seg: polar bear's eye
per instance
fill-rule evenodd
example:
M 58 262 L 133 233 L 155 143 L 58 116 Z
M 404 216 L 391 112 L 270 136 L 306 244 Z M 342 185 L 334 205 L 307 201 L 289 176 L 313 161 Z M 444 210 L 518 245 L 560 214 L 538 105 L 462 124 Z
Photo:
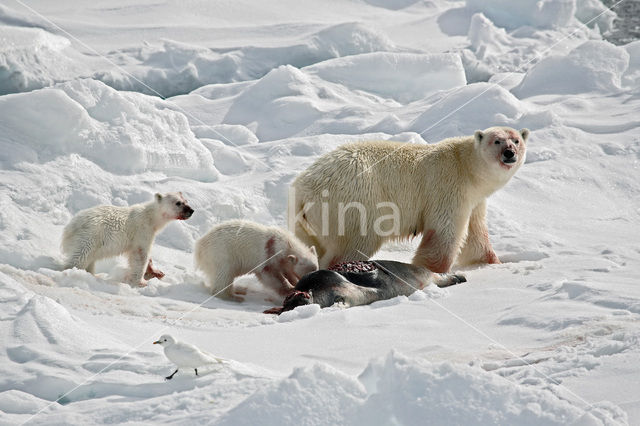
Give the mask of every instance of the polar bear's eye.
M 182 204 L 180 201 L 176 202 L 175 206 L 176 205 L 177 206 L 181 206 Z
M 499 140 L 495 140 L 494 144 L 498 145 L 499 144 L 502 142 Z
M 519 140 L 518 139 L 514 139 L 514 144 L 517 144 L 515 145 L 519 144 Z

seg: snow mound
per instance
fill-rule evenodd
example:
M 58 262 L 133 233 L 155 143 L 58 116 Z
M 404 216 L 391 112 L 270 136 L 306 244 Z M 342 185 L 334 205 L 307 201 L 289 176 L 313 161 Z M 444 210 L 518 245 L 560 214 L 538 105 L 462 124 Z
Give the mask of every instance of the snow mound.
M 291 66 L 282 66 L 270 72 L 236 98 L 234 104 L 230 107 L 225 119 L 227 123 L 248 125 L 261 140 L 281 139 L 301 131 L 320 116 L 321 112 L 318 106 L 319 96 L 309 75 Z
M 221 124 L 208 126 L 202 125 L 196 125 L 191 127 L 196 137 L 201 138 L 219 139 L 223 142 L 233 146 L 237 146 L 248 145 L 258 143 L 258 138 L 248 129 L 244 126 L 236 125 Z
M 581 0 L 576 2 L 576 10 L 575 15 L 578 20 L 591 27 L 598 27 L 599 31 L 602 33 L 613 30 L 613 22 L 616 17 L 616 13 L 606 7 L 601 0 Z
M 58 81 L 66 80 L 80 73 L 81 67 L 66 54 L 70 44 L 68 39 L 47 32 L 39 28 L 31 28 L 4 26 L 0 26 L 0 95 L 10 93 L 28 91 L 48 86 Z
M 107 347 L 110 341 L 94 331 L 87 328 L 87 324 L 75 318 L 61 305 L 50 298 L 38 295 L 34 295 L 25 305 L 17 315 L 14 321 L 14 331 L 15 341 L 27 346 L 21 346 L 8 348 L 8 354 L 13 361 L 18 363 L 30 361 L 31 350 L 27 349 L 31 346 L 52 345 L 65 352 L 76 353 L 82 353 L 88 346 Z
M 360 23 L 344 23 L 329 27 L 314 34 L 298 44 L 279 47 L 258 47 L 248 46 L 233 50 L 217 51 L 213 49 L 171 41 L 165 41 L 162 47 L 144 47 L 135 52 L 118 52 L 114 55 L 129 55 L 139 59 L 139 63 L 130 73 L 117 69 L 96 72 L 93 77 L 119 90 L 133 90 L 149 94 L 159 94 L 166 97 L 187 93 L 207 84 L 217 84 L 258 79 L 279 66 L 288 64 L 299 68 L 332 58 L 377 51 L 392 50 L 393 44 L 385 35 Z
M 296 136 L 306 136 L 323 128 L 325 132 L 340 133 L 359 133 L 369 124 L 365 120 L 382 101 L 373 95 L 359 93 L 339 84 L 325 81 L 306 71 L 288 65 L 276 68 L 242 92 L 234 99 L 222 121 L 228 124 L 239 124 L 247 127 L 262 141 L 271 141 Z M 328 126 L 324 125 L 333 119 L 338 122 Z
M 559 398 L 549 391 L 516 384 L 480 368 L 448 363 L 435 364 L 421 359 L 405 357 L 393 352 L 383 360 L 371 362 L 357 380 L 324 365 L 296 369 L 289 377 L 258 391 L 226 414 L 217 424 L 226 425 L 251 425 L 258 417 L 264 425 L 286 424 L 319 425 L 344 424 L 356 425 L 421 424 L 527 424 L 564 425 L 575 421 L 596 420 L 591 414 L 565 400 Z
M 214 139 L 204 139 L 199 139 L 203 144 L 211 153 L 218 170 L 225 175 L 238 175 L 246 172 L 255 167 L 260 165 L 260 162 L 244 154 L 239 150 L 232 146 L 229 146 L 221 141 Z
M 85 322 L 74 316 L 62 305 L 50 298 L 33 293 L 11 276 L 19 270 L 11 271 L 5 269 L 0 274 L 0 280 L 3 284 L 3 296 L 0 300 L 0 313 L 3 318 L 11 317 L 12 332 L 4 341 L 7 347 L 7 354 L 11 361 L 18 363 L 25 363 L 39 357 L 41 362 L 45 362 L 50 353 L 40 358 L 40 353 L 44 354 L 47 347 L 55 347 L 56 351 L 81 357 L 88 346 L 103 348 L 117 344 L 111 338 L 99 333 Z M 21 280 L 30 277 L 43 280 L 34 273 L 17 273 Z
M 325 80 L 341 84 L 353 89 L 364 90 L 383 97 L 391 98 L 403 103 L 409 102 L 422 98 L 435 91 L 448 89 L 465 85 L 466 81 L 463 67 L 459 55 L 447 53 L 439 54 L 426 54 L 375 52 L 330 60 L 307 67 L 305 70 Z
M 292 310 L 284 312 L 278 316 L 278 322 L 290 322 L 295 320 L 309 318 L 318 314 L 321 310 L 320 305 L 316 304 L 307 305 L 299 306 Z
M 468 37 L 472 49 L 473 49 L 477 59 L 482 60 L 488 53 L 497 54 L 501 53 L 502 49 L 510 44 L 509 38 L 504 28 L 497 28 L 494 23 L 481 13 L 476 13 L 472 17 L 468 33 Z
M 410 124 L 409 129 L 421 134 L 427 141 L 434 141 L 457 135 L 465 135 L 472 134 L 475 130 L 486 128 L 490 125 L 505 125 L 515 127 L 515 123 L 520 119 L 526 110 L 520 101 L 505 89 L 494 84 L 484 83 L 475 83 L 444 93 Z
M 237 53 L 221 54 L 204 47 L 167 40 L 160 46 L 145 46 L 134 51 L 127 50 L 115 53 L 116 57 L 125 56 L 139 61 L 125 70 L 118 68 L 96 71 L 92 77 L 118 90 L 126 90 L 167 97 L 187 93 L 207 83 L 229 82 L 248 78 L 243 73 L 244 67 L 240 66 L 241 58 Z
M 136 93 L 121 93 L 95 80 L 86 79 L 73 81 L 28 93 L 7 96 L 0 99 L 0 114 L 5 118 L 0 126 L 3 130 L 0 136 L 0 163 L 5 167 L 13 167 L 20 162 L 45 162 L 57 157 L 75 153 L 92 161 L 105 170 L 118 174 L 126 174 L 154 171 L 206 181 L 216 180 L 218 175 L 210 153 L 194 136 L 184 115 L 165 107 L 160 100 Z
M 481 12 L 490 19 L 497 25 L 509 29 L 513 29 L 524 26 L 529 26 L 540 28 L 561 27 L 567 25 L 572 19 L 576 10 L 576 0 L 523 0 L 515 2 L 510 0 L 467 0 L 466 3 L 468 9 L 474 12 Z
M 28 393 L 17 390 L 9 390 L 0 392 L 0 411 L 1 411 L 7 414 L 29 414 L 38 412 L 46 407 L 48 402 L 32 395 Z
M 567 56 L 554 56 L 543 59 L 532 67 L 525 75 L 521 83 L 511 91 L 520 98 L 543 94 L 572 94 L 597 91 L 604 92 L 619 91 L 622 84 L 621 79 L 629 64 L 629 54 L 624 48 L 615 46 L 605 41 L 588 41 L 573 49 Z
M 254 425 L 257 418 L 265 425 L 288 424 L 292 425 L 349 424 L 349 415 L 365 395 L 364 388 L 354 379 L 326 365 L 317 364 L 308 368 L 296 368 L 289 377 L 279 382 L 257 392 L 221 418 L 218 424 L 223 425 Z
M 419 2 L 421 0 L 365 0 L 365 2 L 373 6 L 374 6 L 391 10 L 400 10 L 408 7 L 414 4 Z
M 377 51 L 388 51 L 393 50 L 394 45 L 388 37 L 383 33 L 362 24 L 353 22 L 349 22 L 332 26 L 317 33 L 312 39 L 311 45 L 315 51 L 319 53 L 318 57 L 325 57 L 325 60 L 334 57 L 353 55 Z M 317 60 L 314 62 L 321 62 Z
M 623 76 L 623 83 L 628 86 L 637 87 L 640 80 L 640 41 L 636 41 L 623 46 L 629 55 L 630 59 L 628 68 Z

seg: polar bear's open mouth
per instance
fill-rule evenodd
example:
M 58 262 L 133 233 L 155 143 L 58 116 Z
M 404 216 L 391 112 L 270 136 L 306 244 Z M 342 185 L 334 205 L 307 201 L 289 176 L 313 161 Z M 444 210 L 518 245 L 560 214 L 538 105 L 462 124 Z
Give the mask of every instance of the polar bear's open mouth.
M 186 220 L 190 218 L 194 212 L 195 211 L 191 208 L 187 206 L 185 206 L 182 211 L 181 214 L 178 215 L 177 219 L 180 220 Z

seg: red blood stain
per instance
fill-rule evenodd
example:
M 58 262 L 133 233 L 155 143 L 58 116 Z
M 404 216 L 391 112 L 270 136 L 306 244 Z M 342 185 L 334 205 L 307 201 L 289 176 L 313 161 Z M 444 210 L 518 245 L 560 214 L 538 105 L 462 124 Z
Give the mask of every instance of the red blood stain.
M 427 268 L 433 272 L 440 273 L 447 273 L 451 265 L 451 260 L 445 256 L 435 261 L 428 260 L 425 262 Z
M 267 241 L 265 245 L 265 251 L 267 258 L 271 258 L 275 253 L 275 237 L 270 237 Z
M 498 162 L 501 167 L 507 170 L 511 170 L 509 169 L 512 168 L 515 163 L 511 164 L 507 164 L 503 163 L 501 157 L 502 157 L 502 153 L 499 153 L 496 158 Z
M 432 240 L 435 235 L 435 230 L 433 229 L 429 229 L 424 234 L 423 238 L 421 242 L 420 246 L 425 246 Z
M 451 265 L 451 260 L 446 256 L 442 256 L 435 259 L 429 258 L 424 259 L 424 265 L 429 269 L 434 272 L 441 273 L 447 272 Z M 430 229 L 426 231 L 418 249 L 418 252 L 427 249 L 435 238 L 435 229 Z
M 488 264 L 499 264 L 501 263 L 495 252 L 491 251 L 487 251 L 485 254 L 485 259 Z
M 339 263 L 340 261 L 340 257 L 338 256 L 334 256 L 330 261 L 328 265 L 328 267 L 330 267 Z

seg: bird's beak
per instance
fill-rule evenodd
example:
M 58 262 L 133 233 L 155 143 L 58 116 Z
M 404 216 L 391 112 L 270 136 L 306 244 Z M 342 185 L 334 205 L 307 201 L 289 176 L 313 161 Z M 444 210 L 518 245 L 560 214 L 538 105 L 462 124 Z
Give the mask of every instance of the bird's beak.
M 162 342 L 158 341 L 154 341 L 153 344 L 159 344 Z

